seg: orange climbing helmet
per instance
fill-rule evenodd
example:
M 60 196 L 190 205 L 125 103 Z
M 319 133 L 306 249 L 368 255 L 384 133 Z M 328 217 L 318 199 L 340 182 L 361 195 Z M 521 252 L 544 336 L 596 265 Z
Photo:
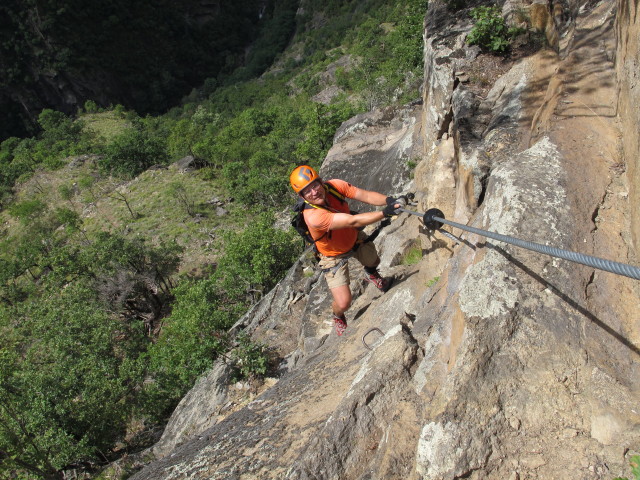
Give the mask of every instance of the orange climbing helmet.
M 290 182 L 291 186 L 296 193 L 300 193 L 305 187 L 317 179 L 319 179 L 318 173 L 311 167 L 306 165 L 302 165 L 295 168 L 290 176 Z

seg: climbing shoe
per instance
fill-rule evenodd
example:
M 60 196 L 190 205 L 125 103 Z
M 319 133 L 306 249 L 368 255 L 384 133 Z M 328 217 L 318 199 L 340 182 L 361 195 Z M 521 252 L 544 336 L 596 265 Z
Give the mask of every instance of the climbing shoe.
M 377 270 L 370 272 L 365 272 L 365 279 L 369 282 L 373 284 L 380 290 L 385 293 L 390 287 L 392 282 L 385 278 L 381 277 Z
M 344 314 L 343 314 L 339 317 L 334 314 L 333 319 L 337 335 L 340 336 L 344 333 L 347 327 L 347 323 Z

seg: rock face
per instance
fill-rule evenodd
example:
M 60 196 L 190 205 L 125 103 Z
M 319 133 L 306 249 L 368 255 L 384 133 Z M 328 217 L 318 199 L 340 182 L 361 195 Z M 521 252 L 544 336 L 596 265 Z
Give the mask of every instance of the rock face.
M 402 108 L 387 108 L 359 115 L 343 123 L 334 136 L 334 146 L 330 149 L 322 167 L 321 174 L 327 181 L 331 178 L 340 178 L 362 187 L 387 194 L 405 192 L 410 186 L 411 161 L 415 162 L 421 158 L 422 148 L 422 138 L 419 120 L 421 107 L 419 102 Z M 371 210 L 366 205 L 358 204 L 358 211 Z
M 382 257 L 381 273 L 395 276 L 394 286 L 384 295 L 361 279 L 359 265 L 351 265 L 354 303 L 347 315 L 349 329 L 338 338 L 329 323 L 330 295 L 322 277 L 306 273 L 304 257 L 292 267 L 286 278 L 234 326 L 271 345 L 282 359 L 278 381 L 239 411 L 197 428 L 169 430 L 155 454 L 157 459 L 131 477 L 137 479 L 457 479 L 608 479 L 629 474 L 628 457 L 640 448 L 640 282 L 445 227 L 460 239 L 457 243 L 439 233 L 426 231 L 418 217 L 402 214 L 375 240 Z M 632 72 L 619 58 L 637 55 L 637 44 L 626 31 L 637 27 L 637 5 L 608 2 L 570 6 L 555 50 L 543 50 L 510 63 L 500 63 L 500 76 L 489 86 L 469 80 L 493 59 L 463 45 L 470 25 L 447 13 L 446 5 L 432 1 L 426 19 L 424 104 L 353 119 L 341 127 L 321 172 L 323 178 L 341 177 L 363 187 L 388 192 L 415 189 L 419 202 L 416 211 L 438 206 L 448 219 L 519 238 L 638 265 L 632 234 L 638 203 L 630 187 L 638 142 L 621 139 L 621 128 L 637 128 L 637 103 L 618 108 L 617 88 L 632 97 Z M 211 395 L 220 377 L 213 372 L 188 394 L 198 413 L 180 407 L 172 424 L 185 426 L 184 418 L 206 418 L 220 407 Z M 411 185 L 405 159 L 415 158 L 417 148 L 422 150 Z M 407 253 L 421 249 L 422 259 L 415 264 Z
M 615 56 L 616 69 L 618 76 L 619 94 L 617 106 L 619 110 L 618 115 L 621 121 L 622 142 L 630 186 L 630 202 L 634 205 L 640 204 L 640 145 L 637 133 L 640 122 L 640 92 L 638 88 L 640 65 L 640 22 L 637 3 L 621 0 L 617 3 L 616 28 L 616 36 L 618 40 Z M 640 249 L 640 220 L 637 215 L 631 218 L 633 239 L 636 250 Z
M 231 368 L 222 362 L 218 362 L 207 375 L 200 378 L 195 386 L 180 402 L 165 429 L 162 436 L 152 449 L 151 453 L 157 457 L 163 457 L 171 453 L 173 449 L 183 441 L 217 423 L 226 405 L 228 396 L 227 391 L 232 375 Z

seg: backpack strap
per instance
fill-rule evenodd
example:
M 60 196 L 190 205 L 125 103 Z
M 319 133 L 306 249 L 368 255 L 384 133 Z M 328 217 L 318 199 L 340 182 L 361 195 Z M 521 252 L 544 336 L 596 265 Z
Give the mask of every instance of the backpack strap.
M 322 182 L 326 192 L 331 195 L 342 203 L 346 203 L 345 196 L 335 189 L 335 187 L 329 182 Z M 340 213 L 340 212 L 328 206 L 315 205 L 310 203 L 304 198 L 304 209 L 314 208 L 319 209 L 324 209 L 333 213 Z M 329 230 L 323 233 L 319 238 L 313 240 L 314 245 L 318 241 L 328 235 L 331 239 L 331 231 Z
M 345 196 L 335 189 L 330 182 L 324 182 L 323 185 L 326 192 L 334 197 L 342 203 L 346 203 Z M 305 205 L 304 209 L 313 208 L 320 209 L 324 209 L 330 211 L 334 213 L 341 213 L 334 209 L 329 206 L 316 205 L 312 204 L 305 199 L 303 199 Z
M 345 203 L 346 202 L 345 197 L 344 195 L 337 191 L 333 185 L 329 182 L 328 181 L 323 183 L 324 186 L 326 191 L 337 199 L 341 201 L 341 203 Z

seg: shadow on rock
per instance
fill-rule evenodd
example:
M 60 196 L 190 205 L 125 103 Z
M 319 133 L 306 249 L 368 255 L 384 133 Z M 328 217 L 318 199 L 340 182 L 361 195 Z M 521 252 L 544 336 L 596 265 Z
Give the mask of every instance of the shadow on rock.
M 559 288 L 550 283 L 500 247 L 486 242 L 486 247 L 490 248 L 502 255 L 506 259 L 526 273 L 532 278 L 551 291 L 559 298 L 578 312 L 590 320 L 594 324 L 602 329 L 637 355 L 640 356 L 640 349 L 630 341 L 601 320 L 595 315 L 559 289 Z

